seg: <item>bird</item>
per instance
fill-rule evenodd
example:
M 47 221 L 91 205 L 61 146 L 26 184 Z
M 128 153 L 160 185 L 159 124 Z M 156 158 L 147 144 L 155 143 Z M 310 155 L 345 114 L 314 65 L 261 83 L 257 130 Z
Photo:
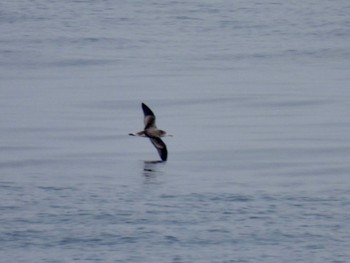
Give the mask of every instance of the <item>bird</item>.
M 158 129 L 156 125 L 156 119 L 155 115 L 152 111 L 146 104 L 142 103 L 141 104 L 144 115 L 144 130 L 141 131 L 136 133 L 129 133 L 130 136 L 137 136 L 149 138 L 151 142 L 157 150 L 160 157 L 162 161 L 166 161 L 168 156 L 167 146 L 166 145 L 161 138 L 161 137 L 170 136 L 166 131 Z

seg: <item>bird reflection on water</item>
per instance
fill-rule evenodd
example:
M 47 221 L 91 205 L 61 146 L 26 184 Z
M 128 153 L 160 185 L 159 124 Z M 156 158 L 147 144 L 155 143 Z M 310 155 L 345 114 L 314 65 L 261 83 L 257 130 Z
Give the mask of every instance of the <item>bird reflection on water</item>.
M 149 178 L 153 178 L 160 174 L 162 174 L 162 171 L 158 168 L 160 168 L 160 165 L 164 165 L 164 162 L 159 160 L 154 160 L 156 161 L 144 161 L 143 170 L 143 172 L 142 173 L 144 177 Z

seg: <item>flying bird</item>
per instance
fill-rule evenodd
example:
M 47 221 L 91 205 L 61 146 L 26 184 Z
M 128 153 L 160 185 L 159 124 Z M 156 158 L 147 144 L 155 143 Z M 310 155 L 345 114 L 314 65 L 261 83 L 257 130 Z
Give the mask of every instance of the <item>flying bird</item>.
M 150 108 L 142 102 L 142 107 L 144 115 L 144 130 L 136 133 L 129 133 L 129 135 L 133 136 L 148 137 L 154 146 L 157 150 L 160 157 L 162 161 L 166 161 L 167 160 L 167 156 L 168 154 L 166 144 L 162 141 L 161 137 L 168 136 L 172 136 L 170 135 L 169 135 L 163 130 L 158 129 L 156 125 L 156 118 L 154 114 Z

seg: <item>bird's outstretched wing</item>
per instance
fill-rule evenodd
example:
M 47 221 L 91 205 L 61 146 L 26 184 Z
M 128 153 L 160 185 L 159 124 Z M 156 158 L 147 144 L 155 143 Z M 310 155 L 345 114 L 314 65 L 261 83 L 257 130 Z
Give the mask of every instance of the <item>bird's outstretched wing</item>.
M 144 122 L 145 128 L 143 129 L 147 129 L 151 127 L 157 128 L 155 122 L 156 118 L 154 114 L 150 108 L 146 105 L 143 103 L 142 102 L 142 107 L 144 114 Z
M 158 137 L 150 137 L 150 139 L 152 143 L 155 147 L 157 149 L 158 153 L 162 160 L 162 161 L 166 161 L 167 159 L 167 148 L 164 142 Z

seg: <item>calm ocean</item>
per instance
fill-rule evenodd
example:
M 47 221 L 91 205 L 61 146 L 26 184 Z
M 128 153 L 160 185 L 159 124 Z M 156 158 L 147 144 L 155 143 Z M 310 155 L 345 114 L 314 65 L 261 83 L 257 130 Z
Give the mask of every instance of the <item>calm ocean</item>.
M 349 263 L 350 250 L 350 0 L 262 1 L 197 0 L 181 1 L 2 0 L 0 6 L 0 260 L 7 263 L 47 262 L 184 263 L 294 263 L 298 262 Z M 160 158 L 149 140 L 127 136 L 143 128 L 142 101 L 156 113 L 158 126 L 175 136 L 164 139 L 169 151 L 168 162 L 153 162 Z

